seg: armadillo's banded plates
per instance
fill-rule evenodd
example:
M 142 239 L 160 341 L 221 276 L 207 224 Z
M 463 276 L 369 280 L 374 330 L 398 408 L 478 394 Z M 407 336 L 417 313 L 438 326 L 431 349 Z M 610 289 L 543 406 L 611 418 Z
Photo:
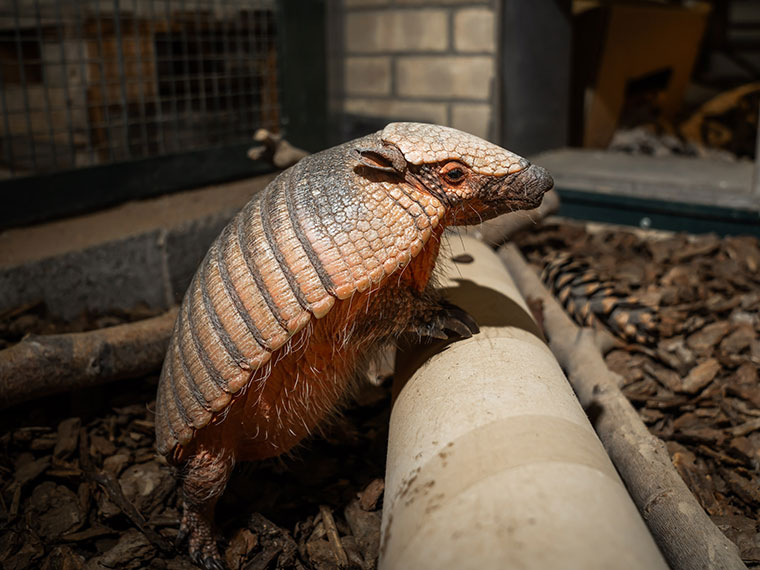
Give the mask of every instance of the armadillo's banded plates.
M 299 239 L 299 230 L 289 195 L 283 188 L 291 179 L 284 175 L 280 184 L 272 185 L 263 197 L 262 212 L 262 222 L 265 236 L 282 273 L 302 308 L 308 309 L 315 317 L 321 318 L 328 312 L 335 302 L 335 298 L 327 293 L 331 282 L 326 274 L 320 275 L 315 265 L 319 265 L 317 261 L 309 258 L 309 254 Z
M 249 371 L 267 362 L 271 353 L 266 349 L 264 338 L 251 317 L 246 313 L 245 306 L 235 286 L 224 258 L 224 239 L 219 239 L 211 246 L 204 265 L 207 277 L 204 283 L 207 289 L 210 305 L 207 311 L 215 313 L 229 340 L 237 348 L 236 353 L 240 358 L 237 365 L 244 371 Z M 244 385 L 245 373 L 229 380 L 229 391 L 235 393 Z M 222 237 L 229 237 L 227 229 Z
M 265 192 L 261 200 L 250 202 L 242 211 L 237 224 L 238 243 L 250 275 L 266 306 L 267 312 L 273 316 L 281 330 L 269 338 L 270 345 L 282 345 L 287 338 L 302 328 L 311 317 L 304 306 L 303 294 L 296 284 L 289 282 L 286 271 L 290 272 L 289 268 L 284 268 L 277 259 L 283 257 L 279 250 L 275 255 L 272 245 L 276 242 L 274 236 L 265 230 L 264 219 L 268 216 L 262 206 L 269 192 Z M 283 340 L 281 333 L 286 334 Z
M 401 150 L 406 160 L 415 165 L 439 162 L 455 159 L 464 162 L 475 171 L 484 175 L 501 176 L 518 172 L 529 166 L 529 161 L 498 146 L 470 134 L 451 128 L 422 123 L 404 123 L 390 123 L 381 133 L 382 139 L 395 145 Z
M 158 448 L 161 453 L 168 453 L 175 443 L 179 441 L 189 441 L 193 435 L 192 422 L 179 398 L 176 385 L 177 375 L 173 370 L 175 359 L 173 354 L 176 342 L 172 337 L 167 354 L 159 383 L 156 405 L 156 427 Z M 164 448 L 169 444 L 170 448 Z

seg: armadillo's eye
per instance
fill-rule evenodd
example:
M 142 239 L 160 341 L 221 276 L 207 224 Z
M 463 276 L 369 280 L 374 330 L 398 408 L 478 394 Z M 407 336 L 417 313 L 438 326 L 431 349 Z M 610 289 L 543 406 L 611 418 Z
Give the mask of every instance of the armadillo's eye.
M 466 176 L 465 168 L 460 163 L 454 162 L 450 162 L 442 167 L 441 174 L 446 181 L 451 184 L 457 184 L 463 181 Z

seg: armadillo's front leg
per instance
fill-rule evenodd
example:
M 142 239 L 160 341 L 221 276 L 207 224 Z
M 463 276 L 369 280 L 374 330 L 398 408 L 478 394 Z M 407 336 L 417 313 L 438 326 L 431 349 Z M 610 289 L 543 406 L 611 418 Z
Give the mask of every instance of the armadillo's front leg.
M 190 556 L 194 563 L 207 570 L 224 570 L 224 566 L 218 550 L 212 526 L 214 510 L 217 501 L 224 490 L 234 467 L 234 459 L 223 452 L 214 452 L 201 448 L 198 453 L 189 459 L 185 467 L 182 486 L 183 506 L 183 514 L 177 539 L 178 544 L 188 539 L 188 548 Z
M 373 298 L 377 308 L 373 311 L 380 317 L 371 323 L 368 333 L 386 339 L 411 333 L 421 339 L 437 338 L 442 339 L 468 338 L 480 331 L 474 318 L 462 309 L 446 300 L 432 287 L 421 290 L 414 288 L 393 288 L 387 287 L 377 292 Z M 385 327 L 384 332 L 379 329 Z

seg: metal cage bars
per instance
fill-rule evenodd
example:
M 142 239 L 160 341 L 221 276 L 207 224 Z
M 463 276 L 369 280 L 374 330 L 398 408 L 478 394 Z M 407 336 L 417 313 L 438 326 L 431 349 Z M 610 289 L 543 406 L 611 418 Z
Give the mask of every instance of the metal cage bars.
M 279 128 L 280 112 L 277 65 L 277 30 L 274 0 L 88 0 L 68 2 L 63 0 L 10 0 L 0 10 L 0 179 L 159 156 L 245 142 L 257 127 Z

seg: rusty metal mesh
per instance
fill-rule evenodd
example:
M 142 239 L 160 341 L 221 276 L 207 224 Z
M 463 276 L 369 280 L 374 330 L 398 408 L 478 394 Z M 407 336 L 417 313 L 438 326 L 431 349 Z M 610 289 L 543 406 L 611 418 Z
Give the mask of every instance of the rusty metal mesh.
M 276 130 L 279 120 L 275 11 L 274 0 L 81 0 L 6 0 L 0 3 L 0 179 L 156 156 L 247 141 L 258 126 Z

